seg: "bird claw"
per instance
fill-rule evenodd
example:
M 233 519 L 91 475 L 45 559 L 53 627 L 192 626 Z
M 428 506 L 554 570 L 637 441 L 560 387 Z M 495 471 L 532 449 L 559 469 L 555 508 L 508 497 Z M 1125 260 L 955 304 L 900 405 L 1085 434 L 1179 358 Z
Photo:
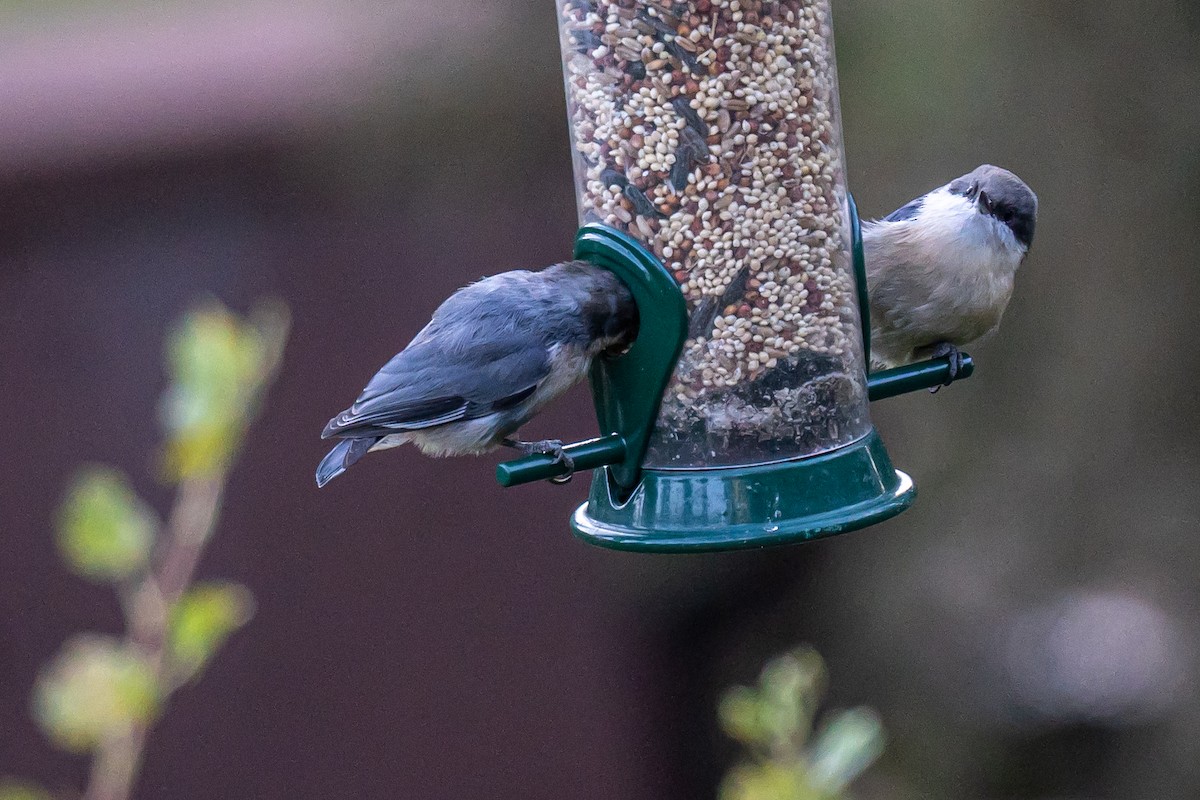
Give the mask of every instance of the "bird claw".
M 573 459 L 565 451 L 560 440 L 555 446 L 542 452 L 545 454 L 554 456 L 554 463 L 565 467 L 566 471 L 564 474 L 549 478 L 549 482 L 559 485 L 567 484 L 572 480 L 575 469 L 575 464 Z
M 559 484 L 566 484 L 573 478 L 575 467 L 574 460 L 565 451 L 563 441 L 553 439 L 528 442 L 506 439 L 501 443 L 518 450 L 527 455 L 549 455 L 554 457 L 554 464 L 563 466 L 567 470 L 564 474 L 547 479 L 552 483 Z
M 947 379 L 942 386 L 948 386 L 956 380 L 963 367 L 963 356 L 956 346 L 947 342 L 941 342 L 934 347 L 931 357 L 935 359 L 948 358 L 949 366 Z M 941 386 L 936 386 L 930 389 L 930 393 L 937 393 Z

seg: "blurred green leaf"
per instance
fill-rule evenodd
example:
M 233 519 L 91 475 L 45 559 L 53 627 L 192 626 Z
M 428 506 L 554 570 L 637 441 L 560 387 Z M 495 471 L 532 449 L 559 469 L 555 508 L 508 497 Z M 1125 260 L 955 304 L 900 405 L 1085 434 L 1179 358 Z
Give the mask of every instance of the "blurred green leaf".
M 172 611 L 169 630 L 169 645 L 172 662 L 185 680 L 197 674 L 232 633 L 247 623 L 253 614 L 254 604 L 252 594 L 240 584 L 200 584 L 187 591 L 176 604 Z
M 826 677 L 824 663 L 816 652 L 808 648 L 798 648 L 770 661 L 763 670 L 760 681 L 767 726 L 779 746 L 789 745 L 795 748 L 803 746 L 807 740 L 824 690 Z
M 820 800 L 821 796 L 807 784 L 801 771 L 771 762 L 759 764 L 742 764 L 733 768 L 721 783 L 718 793 L 719 800 Z
M 83 634 L 72 638 L 40 675 L 35 688 L 33 704 L 35 717 L 48 736 L 60 746 L 71 751 L 86 752 L 105 739 L 126 734 L 136 726 L 148 722 L 156 713 L 158 693 L 153 670 L 146 660 L 114 639 L 92 634 Z
M 0 782 L 0 800 L 52 800 L 52 796 L 41 788 L 33 784 L 5 779 Z
M 63 504 L 58 527 L 58 544 L 65 559 L 74 571 L 90 578 L 100 580 L 122 580 L 145 569 L 159 524 L 155 515 L 136 495 L 123 474 L 107 467 L 95 466 L 84 469 L 76 479 Z
M 813 782 L 829 793 L 840 793 L 882 754 L 884 738 L 882 723 L 875 712 L 866 708 L 858 708 L 836 714 L 824 727 L 814 742 L 809 756 L 810 774 Z
M 726 691 L 720 701 L 718 709 L 719 720 L 724 731 L 732 738 L 752 747 L 765 747 L 769 745 L 770 738 L 761 720 L 760 703 L 757 692 L 747 687 L 739 686 Z
M 734 687 L 725 693 L 719 705 L 719 718 L 726 733 L 748 747 L 755 761 L 741 763 L 728 773 L 720 788 L 720 800 L 841 800 L 847 786 L 878 758 L 883 746 L 883 727 L 874 712 L 864 708 L 839 713 L 831 718 L 814 740 L 812 732 L 827 679 L 824 661 L 811 648 L 799 648 L 769 661 L 760 674 L 757 688 Z
M 240 442 L 254 388 L 264 366 L 265 342 L 261 331 L 254 325 L 243 322 L 220 304 L 212 302 L 184 315 L 168 339 L 167 352 L 171 383 L 162 403 L 162 418 L 168 434 L 166 466 L 169 477 L 178 480 L 188 477 L 204 477 L 224 468 Z
M 798 649 L 771 660 L 762 670 L 757 688 L 735 687 L 725 693 L 718 710 L 722 726 L 731 737 L 751 747 L 766 749 L 778 755 L 796 755 L 806 743 L 824 686 L 825 676 L 823 660 L 811 649 Z

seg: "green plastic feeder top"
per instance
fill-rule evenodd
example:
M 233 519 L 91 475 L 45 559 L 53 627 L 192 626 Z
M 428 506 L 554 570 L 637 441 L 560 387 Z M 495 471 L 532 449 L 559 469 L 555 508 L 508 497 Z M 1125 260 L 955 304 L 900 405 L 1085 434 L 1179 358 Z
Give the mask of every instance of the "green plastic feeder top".
M 633 290 L 643 323 L 630 354 L 594 365 L 592 380 L 603 437 L 591 443 L 582 467 L 610 464 L 595 472 L 589 500 L 573 516 L 574 531 L 595 544 L 628 549 L 664 551 L 712 550 L 810 539 L 872 524 L 906 509 L 915 495 L 911 480 L 893 468 L 869 418 L 865 305 L 860 295 L 861 255 L 857 216 L 846 186 L 829 3 L 781 1 L 762 14 L 726 0 L 672 4 L 607 0 L 559 0 L 558 9 L 580 224 L 575 255 L 616 271 Z M 914 379 L 911 373 L 888 375 L 884 392 L 897 393 L 946 370 L 943 362 Z

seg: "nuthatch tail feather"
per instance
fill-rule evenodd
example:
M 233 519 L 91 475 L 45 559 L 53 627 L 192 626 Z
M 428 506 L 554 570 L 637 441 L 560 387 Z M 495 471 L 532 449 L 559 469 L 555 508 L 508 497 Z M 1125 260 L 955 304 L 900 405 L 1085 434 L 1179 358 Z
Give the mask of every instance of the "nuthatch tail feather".
M 322 487 L 367 453 L 411 442 L 425 453 L 438 456 L 482 453 L 507 444 L 528 450 L 544 443 L 511 442 L 506 439 L 550 402 L 584 377 L 593 358 L 603 352 L 627 347 L 637 335 L 638 310 L 627 287 L 612 273 L 583 261 L 571 261 L 537 271 L 513 271 L 489 277 L 458 290 L 439 307 L 426 327 L 375 375 L 352 406 L 329 421 L 321 437 L 342 439 L 319 464 L 315 480 Z
M 962 361 L 957 349 L 995 332 L 1011 296 L 1016 272 L 1032 245 L 1038 205 L 1035 193 L 1015 174 L 991 165 L 985 165 L 903 206 L 882 220 L 864 223 L 863 231 L 872 327 L 872 367 L 879 369 L 903 365 L 925 357 L 951 357 L 951 379 Z

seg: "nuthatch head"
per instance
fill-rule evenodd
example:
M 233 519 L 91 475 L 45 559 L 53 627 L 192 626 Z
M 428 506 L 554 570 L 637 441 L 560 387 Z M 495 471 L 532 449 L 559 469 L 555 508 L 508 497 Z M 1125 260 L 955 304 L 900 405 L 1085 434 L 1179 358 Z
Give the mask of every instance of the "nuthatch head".
M 995 331 L 1011 296 L 1015 274 L 1032 245 L 1039 201 L 1031 189 L 1015 174 L 995 166 L 985 165 L 907 204 L 881 220 L 864 223 L 863 232 L 872 320 L 872 361 L 877 368 L 896 366 L 929 356 L 952 356 L 952 367 L 962 359 L 956 350 Z
M 513 271 L 486 278 L 457 291 L 437 309 L 428 325 L 375 375 L 352 406 L 329 421 L 321 437 L 342 439 L 317 467 L 317 484 L 323 486 L 367 453 L 411 442 L 430 456 L 479 454 L 506 444 L 526 452 L 555 452 L 563 459 L 560 441 L 520 442 L 507 439 L 540 410 L 585 376 L 593 358 L 605 351 L 629 346 L 637 335 L 638 310 L 627 287 L 612 273 L 583 261 L 571 261 L 538 271 Z

